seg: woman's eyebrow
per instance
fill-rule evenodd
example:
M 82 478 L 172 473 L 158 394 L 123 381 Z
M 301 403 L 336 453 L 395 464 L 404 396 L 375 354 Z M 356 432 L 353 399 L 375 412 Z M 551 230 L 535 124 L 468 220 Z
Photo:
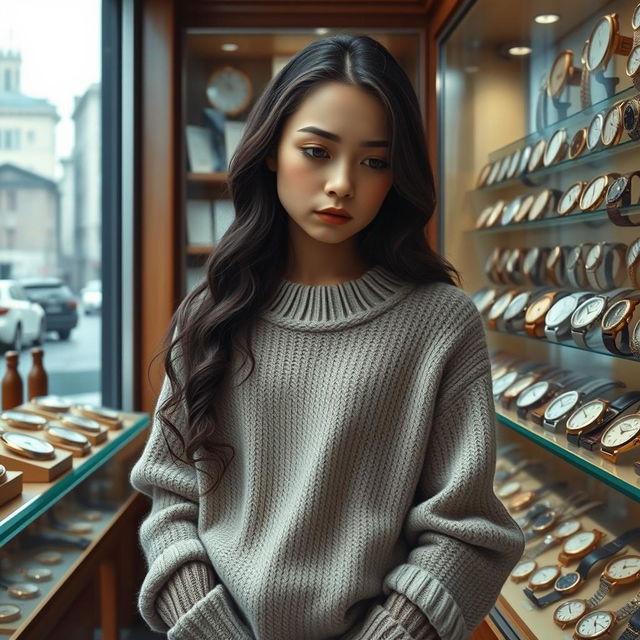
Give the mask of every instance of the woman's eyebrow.
M 342 142 L 341 138 L 337 135 L 326 131 L 314 126 L 308 126 L 297 131 L 300 132 L 309 132 L 326 138 L 335 142 Z M 389 145 L 388 141 L 384 140 L 377 141 L 365 141 L 360 144 L 361 147 L 388 147 Z

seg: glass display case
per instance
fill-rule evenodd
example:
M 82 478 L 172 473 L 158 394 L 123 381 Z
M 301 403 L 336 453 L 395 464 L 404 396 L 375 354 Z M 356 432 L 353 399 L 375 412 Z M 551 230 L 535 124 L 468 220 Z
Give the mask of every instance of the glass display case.
M 491 619 L 507 638 L 617 638 L 640 626 L 640 528 L 640 464 L 640 284 L 638 266 L 640 247 L 640 10 L 637 0 L 510 3 L 499 0 L 465 1 L 438 40 L 438 110 L 441 240 L 444 253 L 460 271 L 463 284 L 483 316 L 492 363 L 499 449 L 495 491 L 523 528 L 527 544 L 522 562 L 505 584 Z
M 128 481 L 130 470 L 139 456 L 145 440 L 149 419 L 145 413 L 124 413 L 87 405 L 65 405 L 62 399 L 49 397 L 38 404 L 31 402 L 1 413 L 0 470 L 0 634 L 14 638 L 50 638 L 42 629 L 41 615 L 52 607 L 58 610 L 49 620 L 57 620 L 69 602 L 68 592 L 62 605 L 57 598 L 70 581 L 88 579 L 79 578 L 86 560 L 116 527 L 136 496 Z M 93 596 L 96 600 L 88 632 L 93 638 L 93 627 L 101 627 L 101 600 L 105 603 L 104 583 L 94 581 Z M 84 638 L 80 621 L 85 615 L 76 610 L 78 624 L 74 628 L 75 637 Z M 49 623 L 53 634 L 56 626 Z

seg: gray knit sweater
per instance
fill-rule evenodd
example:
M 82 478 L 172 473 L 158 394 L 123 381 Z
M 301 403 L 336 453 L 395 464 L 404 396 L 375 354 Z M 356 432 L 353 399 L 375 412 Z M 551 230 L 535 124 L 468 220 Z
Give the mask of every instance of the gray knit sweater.
M 175 461 L 168 452 L 160 424 L 154 417 L 150 437 L 130 476 L 134 487 L 152 498 L 151 511 L 140 528 L 140 539 L 149 567 L 139 595 L 139 610 L 150 626 L 176 640 L 329 640 L 410 640 L 413 636 L 384 605 L 399 594 L 425 615 L 442 640 L 465 640 L 491 608 L 507 576 L 523 551 L 522 533 L 492 492 L 495 461 L 495 424 L 489 361 L 482 323 L 474 304 L 462 290 L 447 284 L 414 285 L 401 281 L 378 265 L 359 278 L 335 285 L 313 286 L 282 280 L 269 308 L 256 319 L 253 344 L 256 366 L 250 378 L 239 386 L 250 365 L 239 352 L 232 356 L 233 385 L 227 380 L 219 396 L 220 420 L 215 440 L 233 445 L 236 454 L 215 493 L 199 497 L 211 483 L 201 471 Z M 157 403 L 163 402 L 169 388 L 166 377 Z M 217 478 L 218 465 L 209 469 Z

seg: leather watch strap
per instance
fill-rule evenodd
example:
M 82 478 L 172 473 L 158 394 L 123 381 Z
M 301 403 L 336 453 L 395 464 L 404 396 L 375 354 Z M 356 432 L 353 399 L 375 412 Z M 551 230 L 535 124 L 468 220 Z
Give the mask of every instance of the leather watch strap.
M 630 346 L 630 341 L 629 322 L 626 322 L 622 328 L 617 333 L 611 333 L 602 331 L 602 340 L 607 350 L 611 353 L 622 355 L 630 355 L 631 351 Z M 640 293 L 636 293 L 628 295 L 621 299 L 635 302 L 640 301 Z
M 619 206 L 626 207 L 632 204 L 631 199 L 632 182 L 634 177 L 640 177 L 640 169 L 623 175 L 628 179 L 628 183 L 624 191 L 621 195 L 621 200 L 619 205 L 607 206 L 607 213 L 610 220 L 617 226 L 639 226 L 640 223 L 631 221 L 629 217 L 622 214 Z

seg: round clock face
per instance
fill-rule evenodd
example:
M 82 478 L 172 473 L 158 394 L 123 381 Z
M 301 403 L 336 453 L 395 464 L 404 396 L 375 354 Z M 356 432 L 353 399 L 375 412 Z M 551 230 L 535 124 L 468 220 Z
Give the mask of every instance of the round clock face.
M 607 183 L 607 177 L 601 175 L 592 180 L 585 188 L 580 200 L 580 207 L 585 210 L 597 207 L 604 193 Z
M 636 555 L 627 555 L 611 561 L 606 568 L 606 572 L 609 577 L 616 580 L 627 580 L 637 575 L 640 575 L 640 556 Z
M 574 534 L 581 529 L 581 524 L 579 520 L 567 520 L 567 521 L 560 523 L 553 531 L 554 536 L 561 538 L 565 538 Z
M 475 225 L 476 229 L 483 228 L 486 224 L 493 210 L 493 205 L 489 205 L 483 209 L 478 218 Z
M 571 572 L 559 577 L 556 581 L 554 585 L 554 590 L 561 592 L 565 592 L 572 589 L 577 585 L 580 580 L 580 575 L 576 572 Z
M 512 154 L 510 158 L 509 167 L 507 173 L 507 178 L 512 178 L 516 175 L 520 162 L 522 150 L 518 149 Z
M 248 103 L 251 95 L 251 85 L 248 79 L 244 74 L 233 68 L 227 67 L 213 73 L 209 79 L 206 91 L 207 98 L 212 106 L 227 114 L 235 113 Z
M 491 289 L 486 290 L 478 293 L 473 296 L 473 300 L 476 306 L 481 313 L 483 313 L 492 305 L 495 300 L 496 294 L 495 290 Z
M 507 373 L 494 381 L 493 386 L 493 394 L 498 395 L 502 394 L 516 379 L 518 375 L 516 371 L 514 371 Z
M 635 128 L 639 113 L 636 106 L 636 102 L 629 100 L 631 101 L 627 101 L 623 107 L 623 124 L 626 131 L 630 132 L 634 130 Z
M 594 245 L 588 252 L 585 259 L 585 268 L 592 269 L 596 267 L 599 263 L 602 257 L 604 250 L 603 245 L 599 243 Z
M 521 203 L 522 197 L 517 197 L 508 204 L 505 208 L 502 214 L 501 219 L 501 224 L 504 225 L 510 224 L 518 211 Z
M 521 408 L 529 407 L 543 398 L 547 394 L 550 384 L 546 381 L 539 381 L 523 391 L 516 401 L 516 405 Z
M 589 125 L 587 132 L 587 147 L 590 151 L 594 150 L 600 141 L 600 137 L 603 121 L 604 119 L 602 114 L 598 113 L 593 119 Z
M 555 162 L 562 160 L 562 152 L 566 141 L 567 133 L 566 129 L 560 129 L 555 132 L 549 140 L 544 153 L 544 165 L 549 166 Z
M 568 419 L 566 425 L 567 432 L 579 431 L 589 425 L 594 423 L 606 412 L 607 404 L 601 400 L 596 399 L 586 403 L 575 410 Z
M 589 71 L 593 71 L 604 64 L 614 34 L 613 29 L 613 25 L 611 21 L 605 17 L 601 17 L 596 24 L 591 34 L 587 51 L 587 67 Z
M 565 191 L 560 200 L 558 206 L 558 214 L 565 215 L 574 209 L 582 192 L 584 186 L 584 182 L 577 182 L 572 185 Z
M 534 323 L 541 319 L 548 311 L 553 301 L 550 296 L 545 296 L 535 301 L 528 309 L 525 316 L 526 323 Z
M 533 203 L 535 199 L 533 195 L 529 194 L 522 199 L 520 206 L 514 217 L 514 222 L 521 222 L 526 218 L 529 213 Z
M 531 292 L 525 291 L 515 296 L 504 313 L 504 320 L 510 320 L 523 312 L 531 296 Z
M 532 150 L 528 165 L 528 171 L 530 172 L 534 171 L 539 168 L 542 162 L 546 146 L 546 141 L 542 139 L 536 143 Z
M 9 422 L 27 424 L 35 428 L 40 428 L 47 424 L 47 420 L 44 417 L 19 411 L 10 410 L 3 412 L 0 416 L 0 418 Z
M 622 195 L 627 185 L 629 179 L 624 176 L 621 176 L 614 181 L 609 188 L 607 192 L 606 198 L 607 204 L 611 205 L 617 201 Z
M 485 184 L 490 185 L 494 183 L 498 174 L 500 167 L 500 162 L 495 161 L 491 166 L 487 180 Z
M 626 72 L 628 76 L 632 77 L 636 75 L 640 69 L 640 45 L 636 45 L 629 54 L 626 65 Z
M 34 568 L 24 571 L 24 575 L 31 580 L 33 580 L 36 582 L 41 582 L 50 580 L 53 574 L 51 570 L 44 568 Z
M 559 569 L 556 565 L 549 565 L 540 568 L 531 575 L 530 582 L 531 586 L 542 586 L 554 581 L 558 577 Z
M 52 456 L 55 452 L 54 447 L 49 443 L 45 441 L 25 434 L 13 432 L 6 432 L 2 435 L 2 439 L 10 445 L 14 445 L 29 452 L 42 456 Z
M 640 238 L 634 241 L 629 247 L 626 254 L 626 261 L 628 266 L 632 266 L 637 260 L 640 254 Z
M 606 300 L 602 297 L 598 296 L 594 296 L 581 304 L 574 313 L 571 321 L 573 329 L 580 329 L 589 325 L 597 319 L 605 308 Z
M 640 432 L 640 415 L 634 414 L 617 420 L 607 428 L 601 438 L 601 444 L 606 447 L 613 448 L 621 446 L 634 439 Z
M 516 481 L 510 481 L 501 487 L 496 491 L 496 495 L 501 498 L 506 498 L 511 496 L 520 491 L 521 486 L 520 482 Z
M 502 316 L 504 312 L 509 305 L 513 298 L 513 292 L 508 292 L 499 297 L 493 305 L 488 315 L 489 318 L 494 320 Z
M 616 143 L 622 128 L 622 116 L 621 105 L 616 105 L 611 108 L 605 117 L 603 122 L 601 134 L 601 141 L 606 147 Z
M 552 327 L 558 326 L 568 319 L 576 309 L 578 301 L 576 297 L 570 295 L 562 298 L 553 305 L 549 311 L 545 319 L 547 326 Z
M 563 546 L 563 551 L 568 554 L 578 554 L 584 551 L 594 543 L 597 535 L 592 531 L 586 531 L 577 533 L 567 539 Z
M 564 50 L 559 53 L 555 59 L 552 65 L 548 80 L 548 92 L 551 97 L 558 97 L 561 93 L 565 86 L 568 73 L 572 63 L 572 52 L 568 50 Z
M 622 321 L 631 309 L 631 303 L 627 300 L 620 300 L 612 305 L 607 311 L 603 317 L 602 322 L 602 327 L 603 331 L 611 331 Z
M 535 375 L 525 375 L 525 376 L 516 381 L 514 384 L 509 387 L 505 393 L 513 398 L 517 397 L 520 393 L 528 387 L 532 385 L 537 379 Z
M 517 172 L 518 175 L 522 174 L 527 169 L 531 154 L 532 150 L 532 145 L 528 145 L 522 149 L 520 156 L 520 160 Z
M 564 416 L 574 409 L 579 400 L 579 393 L 574 390 L 563 393 L 552 401 L 545 410 L 544 418 L 550 421 L 554 421 Z
M 634 10 L 633 14 L 632 15 L 632 28 L 635 30 L 640 29 L 640 3 L 639 3 Z
M 607 611 L 595 611 L 586 615 L 578 621 L 575 630 L 583 638 L 597 638 L 606 634 L 608 630 L 614 626 L 615 622 L 613 614 Z
M 526 560 L 519 563 L 515 566 L 511 572 L 511 576 L 515 578 L 523 579 L 530 575 L 534 571 L 536 567 L 536 562 L 532 560 Z
M 586 139 L 587 133 L 586 128 L 580 128 L 574 135 L 570 143 L 569 150 L 569 156 L 571 159 L 575 158 L 581 154 L 586 144 Z
M 573 601 L 568 601 L 560 605 L 556 610 L 554 617 L 558 622 L 569 624 L 574 623 L 586 613 L 586 602 L 583 600 L 571 600 Z
M 544 217 L 544 215 L 550 202 L 552 194 L 548 189 L 545 189 L 536 196 L 529 212 L 528 219 L 531 220 L 536 220 Z

